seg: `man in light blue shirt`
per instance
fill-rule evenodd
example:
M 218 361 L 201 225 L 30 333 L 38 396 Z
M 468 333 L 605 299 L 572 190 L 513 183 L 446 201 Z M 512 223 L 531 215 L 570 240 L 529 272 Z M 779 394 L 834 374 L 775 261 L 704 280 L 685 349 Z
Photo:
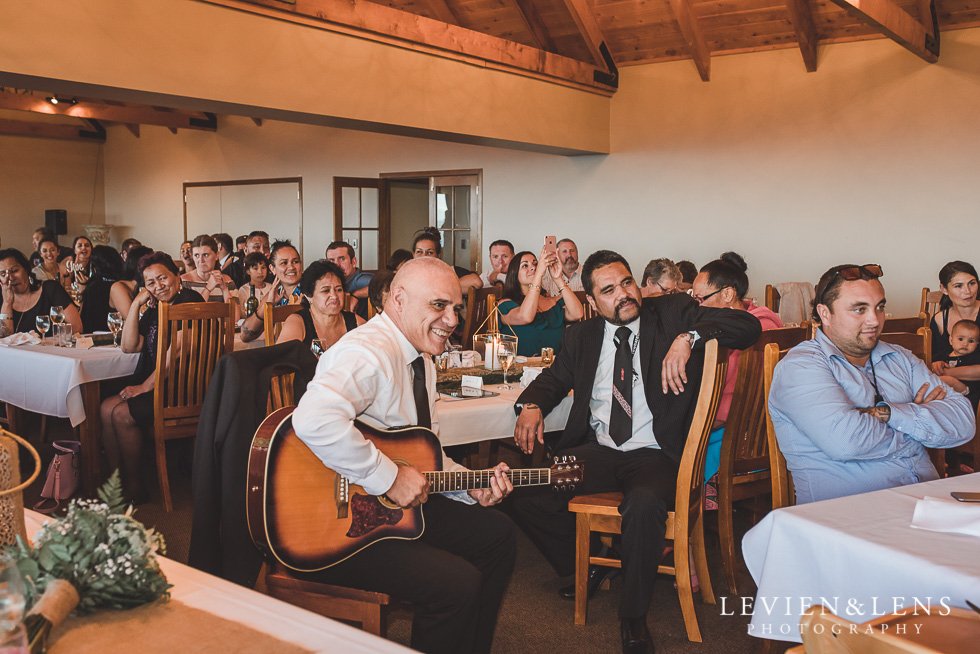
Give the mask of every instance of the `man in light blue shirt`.
M 793 479 L 797 503 L 805 503 L 936 479 L 938 475 L 924 448 L 949 448 L 969 441 L 975 433 L 975 417 L 968 399 L 947 386 L 908 350 L 878 341 L 884 323 L 885 293 L 878 279 L 882 273 L 879 265 L 837 266 L 825 272 L 818 284 L 813 305 L 813 317 L 821 326 L 813 339 L 794 347 L 776 367 L 768 404 L 779 445 Z

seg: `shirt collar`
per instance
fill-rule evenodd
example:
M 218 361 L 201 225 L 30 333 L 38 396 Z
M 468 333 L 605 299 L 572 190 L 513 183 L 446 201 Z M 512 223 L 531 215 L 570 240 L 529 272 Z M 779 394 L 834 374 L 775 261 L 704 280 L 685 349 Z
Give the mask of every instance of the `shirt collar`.
M 843 353 L 826 335 L 821 328 L 818 328 L 814 338 L 821 350 L 828 358 L 834 357 L 846 362 L 847 360 Z M 871 360 L 876 364 L 880 362 L 886 355 L 895 354 L 897 351 L 895 346 L 880 340 L 871 353 Z
M 612 339 L 619 328 L 623 326 L 629 328 L 633 336 L 631 343 L 637 338 L 640 326 L 640 321 L 639 316 L 627 325 L 617 325 L 607 320 L 604 324 L 604 334 L 605 338 Z
M 382 321 L 395 340 L 402 358 L 404 366 L 410 366 L 414 360 L 423 354 L 415 348 L 399 328 L 386 313 L 382 312 L 375 317 Z

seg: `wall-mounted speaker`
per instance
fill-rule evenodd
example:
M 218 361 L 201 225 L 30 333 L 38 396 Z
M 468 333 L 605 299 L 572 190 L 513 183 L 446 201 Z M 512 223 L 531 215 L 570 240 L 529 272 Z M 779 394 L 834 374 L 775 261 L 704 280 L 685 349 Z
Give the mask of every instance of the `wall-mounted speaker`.
M 56 235 L 63 235 L 67 234 L 67 211 L 62 209 L 50 209 L 45 211 L 45 226 Z

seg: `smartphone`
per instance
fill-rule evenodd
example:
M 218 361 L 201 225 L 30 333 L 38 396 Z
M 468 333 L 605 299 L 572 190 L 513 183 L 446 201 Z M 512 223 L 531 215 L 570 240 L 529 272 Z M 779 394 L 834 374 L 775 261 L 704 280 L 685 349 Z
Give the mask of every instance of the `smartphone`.
M 547 252 L 552 253 L 556 253 L 556 236 L 545 236 L 545 248 Z
M 980 502 L 980 492 L 951 492 L 951 496 L 958 501 L 963 502 Z

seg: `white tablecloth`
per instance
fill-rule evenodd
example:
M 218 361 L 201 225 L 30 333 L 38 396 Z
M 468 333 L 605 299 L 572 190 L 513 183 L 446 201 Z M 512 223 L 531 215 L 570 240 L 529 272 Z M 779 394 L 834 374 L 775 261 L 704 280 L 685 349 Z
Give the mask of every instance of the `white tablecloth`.
M 407 653 L 412 651 L 398 644 L 243 587 L 166 558 L 159 557 L 161 568 L 172 586 L 171 597 L 189 606 L 247 626 L 283 641 L 307 648 L 315 652 L 352 654 Z M 29 510 L 25 512 L 28 533 L 31 534 L 48 518 Z M 128 651 L 132 646 L 120 643 L 120 651 Z
M 499 392 L 500 396 L 475 399 L 459 399 L 440 396 L 436 403 L 439 421 L 439 437 L 444 446 L 465 444 L 502 438 L 513 438 L 516 419 L 513 406 L 522 391 L 516 380 L 512 390 L 501 390 L 498 385 L 488 385 L 485 390 Z M 572 397 L 568 396 L 545 418 L 545 431 L 558 431 L 564 428 L 571 409 Z
M 22 409 L 47 415 L 70 419 L 73 428 L 85 420 L 85 412 L 79 387 L 84 383 L 132 375 L 140 355 L 124 353 L 121 349 L 109 346 L 86 349 L 61 348 L 50 345 L 26 345 L 14 347 L 0 347 L 0 399 Z
M 918 602 L 967 608 L 965 600 L 980 602 L 980 537 L 913 529 L 910 525 L 917 500 L 927 496 L 948 498 L 951 491 L 980 491 L 980 473 L 775 510 L 745 535 L 742 545 L 747 566 L 758 586 L 748 633 L 759 637 L 800 642 L 798 623 L 805 608 L 822 602 L 844 618 L 859 624 Z M 744 608 L 732 602 L 724 610 L 738 614 Z

